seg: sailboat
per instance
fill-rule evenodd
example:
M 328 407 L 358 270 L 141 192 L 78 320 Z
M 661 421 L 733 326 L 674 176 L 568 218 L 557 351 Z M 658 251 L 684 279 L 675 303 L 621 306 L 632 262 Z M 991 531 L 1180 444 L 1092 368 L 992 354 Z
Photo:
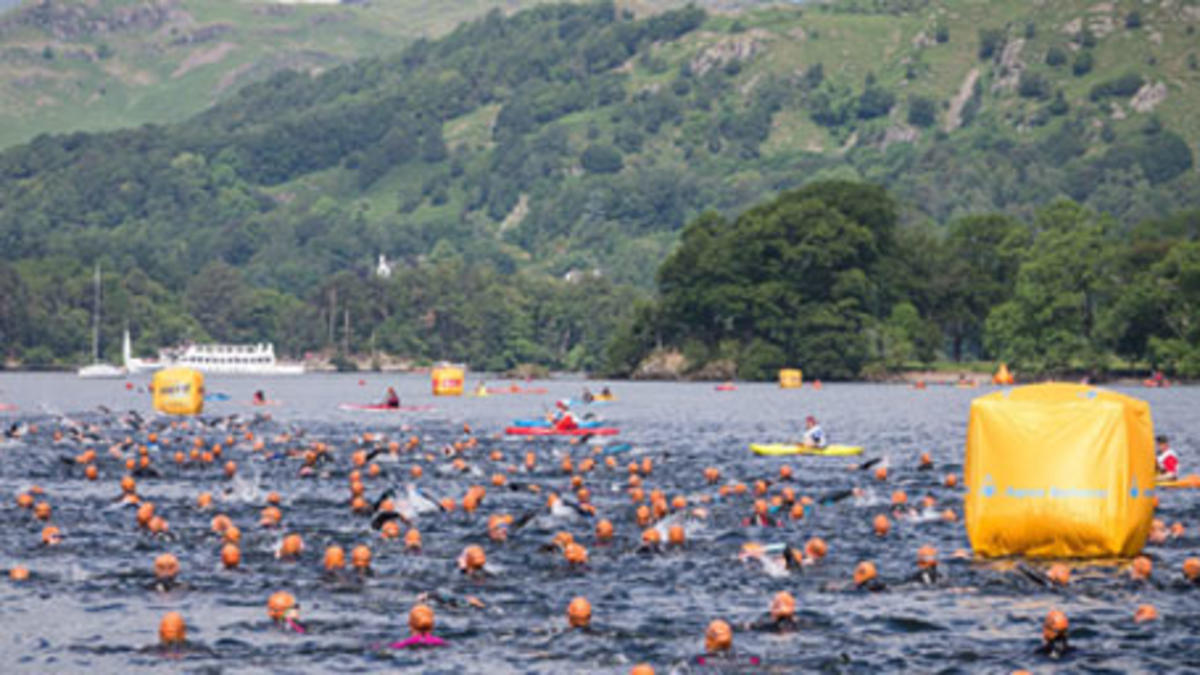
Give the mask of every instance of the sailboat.
M 79 377 L 95 379 L 102 378 L 122 378 L 127 374 L 125 369 L 100 361 L 99 333 L 100 329 L 101 293 L 101 277 L 99 263 L 96 263 L 94 275 L 94 295 L 92 349 L 93 359 L 92 364 L 80 368 L 77 373 Z

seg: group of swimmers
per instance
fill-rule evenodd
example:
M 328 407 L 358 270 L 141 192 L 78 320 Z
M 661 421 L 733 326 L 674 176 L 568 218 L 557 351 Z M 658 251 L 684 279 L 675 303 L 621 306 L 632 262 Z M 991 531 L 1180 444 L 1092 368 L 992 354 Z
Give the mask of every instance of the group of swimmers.
M 636 506 L 638 552 L 651 555 L 687 545 L 690 529 L 702 527 L 718 503 L 741 510 L 736 498 L 754 499 L 746 527 L 779 527 L 813 518 L 813 509 L 867 497 L 862 487 L 810 498 L 799 494 L 790 465 L 779 466 L 779 475 L 756 480 L 752 487 L 740 482 L 724 482 L 715 466 L 702 472 L 709 491 L 670 498 L 648 485 L 656 468 L 650 455 L 624 465 L 597 447 L 581 458 L 563 457 L 558 478 L 546 477 L 539 486 L 538 452 L 526 452 L 523 465 L 507 465 L 499 448 L 485 455 L 479 437 L 464 427 L 463 437 L 433 452 L 424 449 L 426 441 L 414 436 L 404 443 L 365 432 L 341 453 L 324 442 L 285 433 L 267 439 L 245 425 L 233 427 L 223 444 L 205 440 L 178 421 L 168 428 L 146 433 L 140 443 L 130 437 L 110 443 L 108 454 L 129 473 L 121 478 L 121 502 L 136 510 L 139 529 L 151 534 L 168 532 L 163 515 L 136 489 L 135 476 L 162 477 L 151 458 L 173 454 L 178 468 L 219 462 L 223 452 L 251 461 L 275 456 L 300 462 L 299 476 L 316 479 L 350 478 L 351 511 L 366 518 L 385 540 L 403 541 L 404 551 L 420 551 L 423 545 L 418 519 L 477 513 L 486 500 L 487 488 L 473 484 L 461 500 L 427 498 L 415 484 L 422 476 L 421 462 L 434 462 L 443 454 L 456 475 L 468 476 L 490 462 L 495 469 L 490 487 L 539 495 L 556 487 L 569 497 L 550 494 L 545 507 L 514 516 L 493 511 L 487 519 L 486 537 L 499 547 L 534 520 L 544 519 L 549 529 L 572 523 L 593 523 L 596 544 L 607 545 L 614 537 L 614 525 L 598 511 L 591 489 L 599 486 L 595 471 L 628 472 L 626 493 Z M 711 621 L 704 634 L 704 654 L 694 657 L 695 665 L 732 668 L 761 665 L 756 658 L 733 650 L 734 630 L 784 632 L 798 629 L 795 597 L 783 590 L 773 596 L 763 618 L 748 622 Z M 743 546 L 741 559 L 758 563 L 775 574 L 820 566 L 829 549 L 823 540 L 814 536 L 801 546 L 782 543 Z M 445 647 L 451 643 L 435 634 L 434 604 L 475 608 L 487 602 L 473 596 L 446 599 L 430 595 L 420 597 L 408 612 L 409 636 L 386 644 L 397 649 Z M 402 495 L 389 489 L 368 500 L 365 485 L 387 478 L 376 458 L 413 459 L 409 475 L 414 484 Z M 309 631 L 301 618 L 299 600 L 285 590 L 267 598 L 267 616 L 288 634 Z M 240 529 L 220 513 L 211 522 L 221 542 L 220 563 L 228 570 L 240 565 Z M 854 568 L 850 583 L 825 589 L 879 594 L 890 588 L 871 561 L 862 560 Z M 548 548 L 574 569 L 587 571 L 589 556 L 586 547 L 563 528 Z M 875 537 L 887 537 L 894 518 L 922 522 L 903 491 L 892 494 L 890 516 L 879 514 L 872 523 Z M 465 547 L 454 564 L 467 577 L 484 580 L 495 573 L 482 546 Z M 1046 655 L 1058 658 L 1067 652 L 1066 616 L 1047 616 L 1043 648 Z M 936 550 L 924 545 L 917 553 L 914 582 L 927 586 L 941 583 Z M 155 560 L 156 589 L 176 590 L 180 564 L 168 553 Z M 18 497 L 18 506 L 40 521 L 50 522 L 52 511 L 43 493 L 31 490 Z M 584 630 L 591 623 L 592 607 L 585 597 L 573 598 L 566 610 L 569 628 Z M 187 628 L 179 613 L 164 616 L 159 635 L 165 644 L 183 644 Z M 97 480 L 96 467 L 104 457 L 86 449 L 68 463 L 90 480 Z M 280 527 L 282 500 L 271 492 L 261 514 L 261 527 Z M 304 545 L 297 532 L 281 539 L 275 557 L 286 560 L 300 555 Z M 354 574 L 370 578 L 371 551 L 363 545 L 351 553 Z M 345 552 L 336 546 L 326 550 L 324 568 L 332 575 L 345 567 Z M 807 417 L 804 443 L 819 447 L 827 441 L 815 417 Z M 863 471 L 871 469 L 880 485 L 888 479 L 887 464 L 876 457 L 853 467 Z M 560 401 L 553 421 L 557 425 L 579 424 L 567 401 Z M 1200 580 L 1200 561 L 1188 560 L 1183 573 L 1193 585 Z M 55 546 L 62 536 L 48 524 L 41 536 L 45 546 Z M 228 480 L 239 474 L 235 461 L 229 458 L 222 473 Z M 196 508 L 213 508 L 212 494 L 202 493 Z M 941 484 L 956 489 L 958 478 L 950 473 Z M 14 581 L 29 573 L 17 566 L 9 572 Z M 932 460 L 925 454 L 917 470 L 932 469 Z M 922 509 L 932 509 L 937 500 L 929 493 Z M 53 443 L 60 443 L 71 434 L 55 433 Z M 633 672 L 654 672 L 641 664 Z M 774 530 L 756 529 L 750 532 L 767 535 Z M 90 430 L 73 437 L 90 439 Z

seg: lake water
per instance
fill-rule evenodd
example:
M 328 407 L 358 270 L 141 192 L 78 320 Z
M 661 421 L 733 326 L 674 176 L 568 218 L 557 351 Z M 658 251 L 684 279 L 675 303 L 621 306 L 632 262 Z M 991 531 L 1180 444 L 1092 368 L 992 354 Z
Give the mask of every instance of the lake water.
M 167 537 L 138 530 L 132 508 L 115 503 L 124 466 L 107 448 L 127 436 L 142 443 L 148 429 L 125 426 L 120 413 L 134 409 L 156 426 L 142 378 L 128 391 L 123 381 L 83 381 L 66 374 L 0 374 L 0 402 L 17 405 L 0 422 L 35 421 L 39 431 L 0 445 L 0 567 L 27 566 L 33 578 L 20 583 L 0 578 L 0 660 L 5 672 L 126 671 L 151 668 L 286 671 L 363 671 L 408 668 L 446 672 L 624 672 L 642 660 L 662 671 L 694 669 L 708 621 L 720 617 L 735 625 L 734 650 L 776 672 L 819 669 L 854 672 L 959 670 L 966 672 L 1048 668 L 1173 671 L 1200 668 L 1200 588 L 1179 583 L 1182 560 L 1200 553 L 1198 491 L 1164 492 L 1159 517 L 1186 525 L 1185 536 L 1147 549 L 1156 565 L 1152 583 L 1133 585 L 1119 564 L 1078 565 L 1067 589 L 1043 589 L 1005 563 L 951 559 L 952 551 L 969 548 L 961 521 L 897 520 L 886 539 L 871 535 L 871 522 L 898 488 L 915 500 L 927 494 L 962 515 L 961 490 L 941 485 L 945 473 L 960 474 L 969 403 L 987 390 L 848 384 L 784 391 L 770 384 L 741 384 L 736 392 L 716 393 L 711 384 L 611 383 L 619 401 L 589 409 L 621 429 L 620 436 L 581 446 L 564 442 L 511 440 L 498 435 L 511 418 L 535 416 L 597 382 L 549 380 L 549 394 L 433 399 L 426 376 L 316 375 L 292 379 L 208 378 L 208 391 L 230 394 L 231 401 L 209 403 L 202 417 L 214 426 L 161 432 L 171 444 L 151 457 L 163 477 L 138 480 L 138 493 L 170 521 Z M 478 513 L 427 514 L 417 520 L 425 548 L 408 554 L 401 541 L 388 541 L 348 507 L 352 451 L 364 430 L 404 442 L 416 434 L 420 451 L 379 457 L 382 476 L 364 479 L 368 499 L 408 482 L 412 465 L 424 467 L 418 486 L 430 496 L 460 499 L 472 483 L 488 487 Z M 485 536 L 489 513 L 523 514 L 543 507 L 547 491 L 571 492 L 562 457 L 585 458 L 593 445 L 633 444 L 612 470 L 602 463 L 584 478 L 597 511 L 616 525 L 613 543 L 597 543 L 591 520 L 557 523 L 540 516 L 499 544 Z M 814 499 L 843 488 L 864 487 L 868 495 L 815 508 L 807 517 L 776 528 L 746 527 L 752 495 L 702 502 L 718 494 L 701 473 L 706 466 L 720 467 L 723 483 L 775 479 L 784 463 L 796 469 L 791 488 Z M 644 486 L 710 509 L 711 516 L 690 526 L 686 547 L 639 552 L 640 535 L 627 489 L 627 463 L 649 457 L 655 465 Z M 225 479 L 220 464 L 176 466 L 170 455 L 199 435 L 210 445 L 243 422 L 272 453 L 323 440 L 336 458 L 315 477 L 299 477 L 300 460 L 254 453 L 246 440 L 223 452 L 239 464 L 239 480 Z M 860 460 L 840 458 L 759 458 L 747 452 L 749 442 L 795 439 L 808 413 L 819 417 L 834 443 L 864 444 L 867 458 L 886 456 L 891 470 L 886 484 L 846 466 Z M 1200 432 L 1196 388 L 1128 391 L 1151 402 L 1157 432 L 1172 435 L 1187 473 L 1196 472 Z M 830 543 L 827 558 L 800 571 L 773 576 L 737 557 L 745 541 L 802 543 L 814 535 Z M 450 647 L 417 653 L 379 647 L 408 635 L 407 614 L 420 593 L 437 591 L 437 631 Z M 336 543 L 347 550 L 363 542 L 372 548 L 374 577 L 329 578 L 320 566 L 324 547 Z M 1058 664 L 1037 657 L 1041 619 L 1054 606 L 1070 616 L 1074 654 Z M 41 546 L 41 523 L 15 504 L 15 496 L 35 483 L 43 488 L 66 539 L 56 547 Z M 798 600 L 799 631 L 782 635 L 743 628 L 761 617 L 776 591 L 789 590 Z M 266 598 L 284 588 L 300 600 L 306 634 L 280 631 L 266 617 Z M 214 513 L 226 513 L 242 531 L 242 566 L 233 573 L 220 568 L 220 538 L 209 530 Z M 386 385 L 395 385 L 405 404 L 434 404 L 433 412 L 353 413 L 337 410 L 337 403 L 378 401 Z M 188 647 L 167 652 L 156 647 L 159 618 L 174 609 L 188 622 Z M 918 547 L 937 546 L 945 579 L 933 588 L 911 583 Z M 153 588 L 153 560 L 165 551 L 180 558 L 182 587 L 165 593 Z M 587 567 L 572 570 L 549 544 L 558 530 L 567 530 L 590 551 Z M 454 559 L 469 543 L 485 547 L 492 575 L 478 580 L 458 573 Z M 859 560 L 873 560 L 889 590 L 863 594 L 845 588 Z M 65 418 L 99 426 L 105 441 L 53 441 L 50 434 Z M 592 630 L 567 630 L 566 606 L 575 595 L 587 596 L 593 608 Z M 464 424 L 480 439 L 462 473 L 440 450 L 464 438 Z M 283 528 L 269 530 L 257 524 L 268 491 L 282 494 Z M 298 562 L 279 561 L 272 552 L 288 531 L 301 534 L 306 548 Z M 62 460 L 96 448 L 100 480 L 85 481 L 82 467 Z M 1161 620 L 1136 626 L 1130 618 L 1142 602 L 1157 606 Z M 247 404 L 259 386 L 281 404 L 261 409 Z M 489 477 L 512 467 L 512 489 L 492 487 Z M 205 490 L 215 494 L 215 509 L 198 511 L 195 497 Z M 917 470 L 920 452 L 931 453 L 936 470 Z M 518 469 L 529 450 L 539 457 L 535 471 Z M 270 441 L 284 431 L 305 436 L 286 444 Z M 462 602 L 469 595 L 484 601 L 481 609 Z

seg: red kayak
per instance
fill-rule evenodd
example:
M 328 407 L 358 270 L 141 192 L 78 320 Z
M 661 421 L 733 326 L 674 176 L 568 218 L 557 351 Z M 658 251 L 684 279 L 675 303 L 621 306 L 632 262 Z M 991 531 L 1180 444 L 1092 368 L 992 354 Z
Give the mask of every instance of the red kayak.
M 522 388 L 514 385 L 509 387 L 490 387 L 486 388 L 487 394 L 492 395 L 515 394 L 533 394 L 540 395 L 548 393 L 547 389 L 543 387 Z
M 509 435 L 536 436 L 607 436 L 619 434 L 619 429 L 608 427 L 561 429 L 541 427 L 532 427 L 510 426 L 505 429 L 505 433 Z
M 384 404 L 366 404 L 340 403 L 337 408 L 346 411 L 373 412 L 410 412 L 431 411 L 435 409 L 432 405 L 403 406 L 395 407 L 390 407 Z
M 725 392 L 736 391 L 737 388 L 736 385 L 728 384 L 722 384 L 714 386 L 715 390 L 721 392 Z

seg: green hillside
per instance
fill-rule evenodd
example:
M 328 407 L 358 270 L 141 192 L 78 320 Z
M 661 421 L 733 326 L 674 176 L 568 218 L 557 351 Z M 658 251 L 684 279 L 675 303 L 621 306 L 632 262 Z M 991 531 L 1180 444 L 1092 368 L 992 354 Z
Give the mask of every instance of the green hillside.
M 175 301 L 173 335 L 206 331 L 216 337 L 275 336 L 296 352 L 333 342 L 320 313 L 354 295 L 357 310 L 350 347 L 362 351 L 394 315 L 359 288 L 380 253 L 400 262 L 413 280 L 463 268 L 483 279 L 519 273 L 528 283 L 512 301 L 538 324 L 540 297 L 569 298 L 573 283 L 535 281 L 566 277 L 626 299 L 623 283 L 646 290 L 684 225 L 709 208 L 729 216 L 789 188 L 825 179 L 864 180 L 884 186 L 898 203 L 899 224 L 909 232 L 933 230 L 964 215 L 999 212 L 1029 220 L 1038 208 L 1065 197 L 1112 218 L 1121 231 L 1200 203 L 1196 163 L 1197 119 L 1196 4 L 959 2 L 877 0 L 707 13 L 695 8 L 660 12 L 658 3 L 547 5 L 509 16 L 494 11 L 435 40 L 321 70 L 284 71 L 224 96 L 213 108 L 180 122 L 103 134 L 45 136 L 0 154 L 0 243 L 30 288 L 49 284 L 68 259 L 81 280 L 93 258 L 147 277 L 120 286 Z M 262 315 L 281 311 L 264 296 L 245 303 L 246 316 L 220 316 L 193 280 L 218 278 L 232 268 L 245 288 L 274 293 L 310 313 L 308 331 Z M 485 344 L 475 351 L 503 365 L 526 359 L 562 364 L 579 337 L 572 327 L 553 354 L 537 354 L 517 336 L 500 352 Z M 446 309 L 427 299 L 418 317 L 428 331 L 389 347 L 434 355 L 430 334 Z M 340 7 L 295 9 L 295 16 L 368 10 Z M 219 5 L 256 18 L 254 5 Z M 595 363 L 597 336 L 586 347 Z M 453 345 L 453 330 L 437 339 Z

